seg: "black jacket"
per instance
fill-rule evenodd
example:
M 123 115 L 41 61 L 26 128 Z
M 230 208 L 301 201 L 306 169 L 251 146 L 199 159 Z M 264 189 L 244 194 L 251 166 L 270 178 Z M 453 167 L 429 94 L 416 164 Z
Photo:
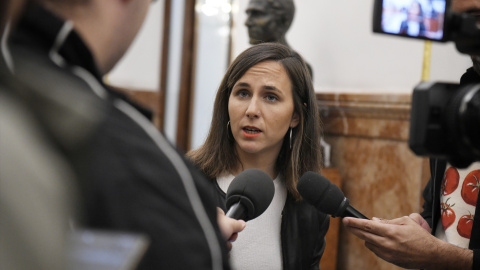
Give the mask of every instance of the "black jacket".
M 212 269 L 213 262 L 222 269 L 229 269 L 226 246 L 216 223 L 216 210 L 212 195 L 214 190 L 209 182 L 170 145 L 149 121 L 147 112 L 108 88 L 103 82 L 91 53 L 78 34 L 64 21 L 36 5 L 31 5 L 27 9 L 12 36 L 11 48 L 15 64 L 15 72 L 18 78 L 36 89 L 54 93 L 70 100 L 71 106 L 81 109 L 84 102 L 93 102 L 102 114 L 91 115 L 98 122 L 89 142 L 78 149 L 63 149 L 68 153 L 79 179 L 81 192 L 80 207 L 83 212 L 81 223 L 84 227 L 106 230 L 134 232 L 146 235 L 151 241 L 138 269 Z M 72 127 L 59 107 L 54 116 L 60 125 L 80 133 L 84 131 Z M 38 113 L 50 115 L 49 108 L 42 108 Z M 75 134 L 66 135 L 64 139 L 73 139 Z
M 328 215 L 318 211 L 311 205 L 304 201 L 297 202 L 288 192 L 286 202 L 282 212 L 281 229 L 282 257 L 284 270 L 319 270 L 319 263 L 325 249 L 325 236 L 328 230 L 330 219 Z M 220 207 L 226 212 L 226 193 L 218 186 L 217 181 L 212 180 L 217 190 L 216 194 L 217 204 Z

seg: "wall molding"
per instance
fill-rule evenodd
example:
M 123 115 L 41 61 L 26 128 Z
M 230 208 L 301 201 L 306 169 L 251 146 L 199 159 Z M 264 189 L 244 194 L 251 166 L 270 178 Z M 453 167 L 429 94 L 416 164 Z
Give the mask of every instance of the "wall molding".
M 411 94 L 400 94 L 382 93 L 376 94 L 338 93 L 317 93 L 316 96 L 323 125 L 324 134 L 337 135 L 343 135 L 367 137 L 389 139 L 405 141 L 408 139 L 408 135 L 411 103 Z

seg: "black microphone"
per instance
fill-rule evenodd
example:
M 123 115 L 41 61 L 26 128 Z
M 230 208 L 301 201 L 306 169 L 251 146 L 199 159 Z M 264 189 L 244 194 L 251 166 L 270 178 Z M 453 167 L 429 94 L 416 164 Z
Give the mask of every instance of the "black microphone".
M 275 190 L 273 181 L 269 175 L 258 169 L 247 169 L 236 176 L 234 180 L 231 183 L 226 194 L 226 206 L 228 210 L 226 216 L 236 219 L 240 219 L 247 221 L 255 218 L 261 215 L 269 206 L 273 198 Z
M 329 214 L 333 217 L 352 217 L 364 219 L 369 219 L 349 204 L 349 200 L 345 197 L 343 192 L 334 184 L 333 184 L 326 178 L 319 174 L 310 171 L 302 175 L 297 185 L 297 189 L 303 198 L 309 203 L 316 207 L 320 211 L 324 213 Z

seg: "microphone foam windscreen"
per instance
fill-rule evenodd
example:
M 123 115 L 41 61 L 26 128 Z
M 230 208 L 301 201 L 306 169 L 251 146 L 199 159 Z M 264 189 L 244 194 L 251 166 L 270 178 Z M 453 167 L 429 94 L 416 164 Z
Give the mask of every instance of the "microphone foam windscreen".
M 297 185 L 297 189 L 301 195 L 306 201 L 314 206 L 319 210 L 324 213 L 328 214 L 333 215 L 339 210 L 341 204 L 345 197 L 343 193 L 337 186 L 333 184 L 326 178 L 319 174 L 310 171 L 302 175 Z
M 239 202 L 247 208 L 247 216 L 244 221 L 247 221 L 255 218 L 262 214 L 269 206 L 273 198 L 275 190 L 273 181 L 269 175 L 258 169 L 247 169 L 236 176 L 235 178 L 231 183 L 227 191 L 226 198 L 226 205 L 228 210 L 233 204 Z

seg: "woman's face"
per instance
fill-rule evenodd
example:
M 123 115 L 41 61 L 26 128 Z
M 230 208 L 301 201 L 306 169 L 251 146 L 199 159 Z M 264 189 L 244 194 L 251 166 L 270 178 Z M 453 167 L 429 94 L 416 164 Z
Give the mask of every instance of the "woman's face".
M 299 120 L 298 114 L 294 112 L 294 106 L 292 92 L 292 84 L 285 70 L 282 65 L 274 61 L 264 61 L 250 68 L 235 84 L 229 97 L 228 110 L 231 128 L 236 144 L 236 150 L 251 154 L 271 154 L 277 156 L 281 149 L 284 137 L 290 127 L 297 127 Z
M 410 8 L 408 12 L 410 17 L 414 18 L 414 19 L 418 18 L 421 13 L 421 7 L 419 3 L 417 2 L 413 2 L 410 7 Z

